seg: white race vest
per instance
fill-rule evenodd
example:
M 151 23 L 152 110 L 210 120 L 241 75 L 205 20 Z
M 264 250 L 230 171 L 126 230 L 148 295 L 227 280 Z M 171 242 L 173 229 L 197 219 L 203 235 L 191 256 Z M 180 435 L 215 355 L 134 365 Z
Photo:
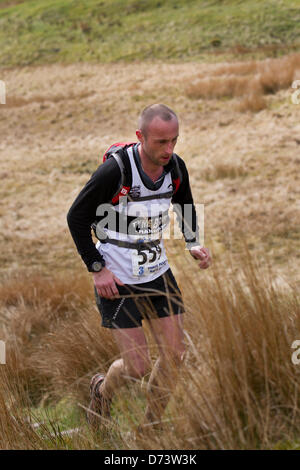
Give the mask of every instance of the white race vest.
M 132 173 L 132 183 L 129 198 L 125 198 L 120 204 L 111 208 L 111 213 L 118 212 L 126 217 L 133 217 L 129 225 L 129 230 L 123 229 L 117 232 L 112 229 L 114 225 L 110 225 L 102 230 L 107 234 L 108 238 L 133 243 L 154 241 L 156 242 L 145 249 L 125 248 L 109 243 L 101 243 L 99 240 L 96 247 L 106 262 L 106 267 L 110 270 L 123 282 L 127 284 L 134 284 L 148 282 L 158 277 L 168 270 L 169 266 L 162 237 L 162 233 L 166 228 L 169 221 L 168 216 L 171 200 L 171 196 L 166 198 L 141 201 L 130 201 L 130 195 L 141 197 L 157 195 L 172 191 L 172 180 L 170 171 L 165 177 L 160 189 L 153 191 L 145 187 L 139 173 L 135 162 L 132 147 L 127 150 L 130 161 Z

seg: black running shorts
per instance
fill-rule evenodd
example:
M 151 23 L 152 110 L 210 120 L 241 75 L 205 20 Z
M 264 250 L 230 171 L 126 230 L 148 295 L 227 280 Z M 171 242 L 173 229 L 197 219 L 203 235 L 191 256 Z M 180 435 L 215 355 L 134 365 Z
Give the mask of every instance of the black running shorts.
M 183 301 L 179 288 L 170 268 L 164 274 L 152 281 L 139 284 L 126 284 L 122 286 L 117 285 L 120 297 L 113 299 L 107 299 L 100 296 L 94 287 L 97 306 L 102 317 L 102 326 L 108 328 L 132 328 L 142 326 L 142 320 L 166 317 L 172 315 L 183 313 Z

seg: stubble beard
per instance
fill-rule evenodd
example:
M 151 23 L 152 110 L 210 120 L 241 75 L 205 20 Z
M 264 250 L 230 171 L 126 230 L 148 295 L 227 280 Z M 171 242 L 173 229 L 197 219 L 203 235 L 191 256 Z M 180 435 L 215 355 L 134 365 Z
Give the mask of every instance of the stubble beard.
M 158 167 L 164 166 L 169 162 L 161 162 L 157 159 L 160 157 L 153 157 L 143 146 L 143 152 L 149 162 L 150 162 L 154 165 Z

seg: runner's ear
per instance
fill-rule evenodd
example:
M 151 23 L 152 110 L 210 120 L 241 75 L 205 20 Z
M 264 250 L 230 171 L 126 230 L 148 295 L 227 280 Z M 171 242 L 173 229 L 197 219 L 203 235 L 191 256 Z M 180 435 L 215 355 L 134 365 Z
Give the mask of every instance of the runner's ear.
M 141 130 L 136 130 L 136 135 L 139 141 L 143 144 L 144 142 L 144 137 Z

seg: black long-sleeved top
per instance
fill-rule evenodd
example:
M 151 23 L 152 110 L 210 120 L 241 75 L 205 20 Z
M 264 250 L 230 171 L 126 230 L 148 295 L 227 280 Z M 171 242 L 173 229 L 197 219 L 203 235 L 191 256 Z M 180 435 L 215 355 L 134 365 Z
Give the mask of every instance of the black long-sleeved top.
M 91 231 L 91 225 L 97 220 L 96 213 L 97 209 L 100 204 L 109 203 L 120 186 L 121 176 L 120 168 L 114 158 L 110 158 L 98 167 L 76 198 L 68 212 L 67 217 L 68 225 L 79 254 L 89 270 L 93 262 L 103 260 L 93 241 Z M 182 180 L 179 188 L 172 198 L 172 202 L 175 212 L 179 215 L 178 209 L 184 211 L 184 205 L 189 204 L 191 209 L 189 220 L 184 220 L 178 215 L 178 221 L 188 247 L 198 244 L 198 227 L 195 207 L 193 201 L 189 180 L 188 172 L 184 161 L 179 157 L 177 157 L 182 176 Z M 145 174 L 141 166 L 138 152 L 134 152 L 135 160 L 142 180 L 146 187 L 152 190 L 159 189 L 161 178 L 155 183 Z M 171 160 L 164 168 L 165 175 L 172 169 L 174 162 Z

